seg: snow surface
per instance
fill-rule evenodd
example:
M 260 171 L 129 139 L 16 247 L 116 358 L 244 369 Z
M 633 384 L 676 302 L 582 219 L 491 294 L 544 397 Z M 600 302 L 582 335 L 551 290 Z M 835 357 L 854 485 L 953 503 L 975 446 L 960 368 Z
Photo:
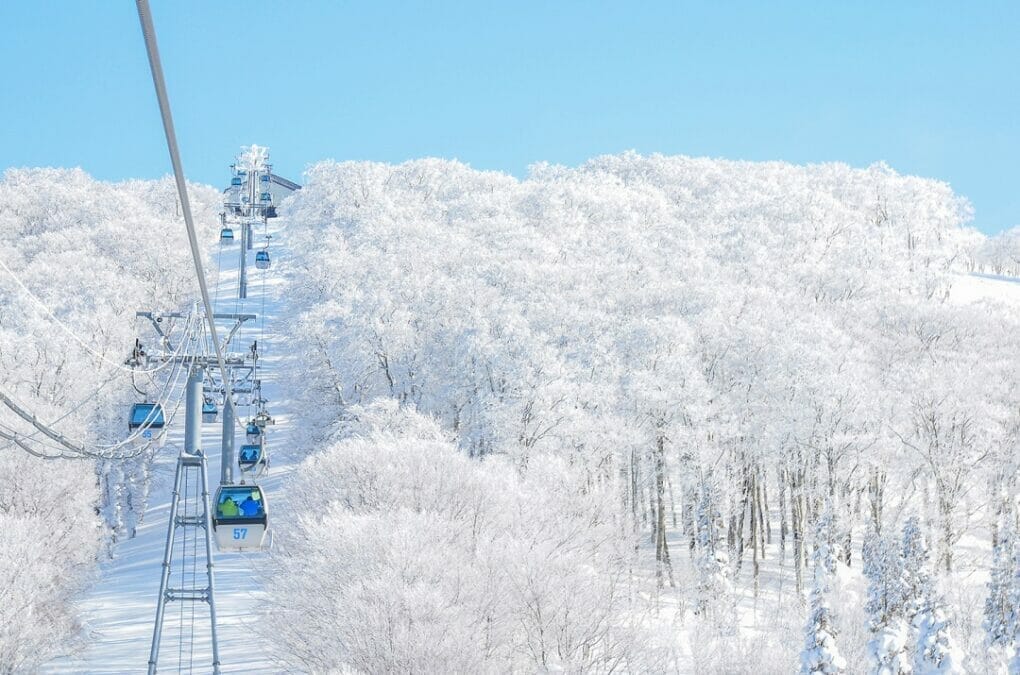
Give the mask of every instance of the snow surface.
M 952 300 L 963 303 L 991 300 L 1004 302 L 1013 305 L 1020 305 L 1020 278 L 1009 277 L 976 273 L 966 275 L 960 275 L 954 284 L 950 296 Z
M 92 673 L 115 674 L 144 672 L 148 663 L 177 453 L 183 442 L 183 416 L 179 415 L 171 426 L 165 448 L 155 464 L 149 503 L 136 537 L 116 544 L 112 559 L 102 563 L 96 582 L 79 603 L 87 641 L 80 652 L 53 661 L 41 673 Z M 271 461 L 270 474 L 258 482 L 266 493 L 270 511 L 270 538 L 273 526 L 272 511 L 281 483 L 289 468 L 285 453 L 276 450 L 286 447 L 290 426 L 287 402 L 280 400 L 279 374 L 274 367 L 280 360 L 284 336 L 280 335 L 278 289 L 282 282 L 280 245 L 284 219 L 270 220 L 268 231 L 273 237 L 273 268 L 265 272 L 249 267 L 249 297 L 244 301 L 236 300 L 240 241 L 213 252 L 220 269 L 206 270 L 215 280 L 216 312 L 247 312 L 265 316 L 263 337 L 250 328 L 242 330 L 237 349 L 245 350 L 252 339 L 259 339 L 263 392 L 276 424 L 267 430 Z M 252 626 L 265 600 L 263 569 L 267 553 L 219 553 L 213 543 L 219 649 L 222 673 L 258 672 L 267 673 L 285 672 L 272 661 L 272 647 L 256 636 Z M 211 672 L 211 645 L 207 606 L 201 603 L 169 603 L 166 610 L 159 663 L 159 671 Z M 203 445 L 208 456 L 208 479 L 211 492 L 219 482 L 221 424 L 203 424 Z M 188 652 L 192 608 L 195 616 L 193 656 Z M 182 665 L 179 661 L 182 623 L 185 636 Z M 256 251 L 262 235 L 260 226 L 255 231 Z M 249 252 L 249 264 L 253 262 L 255 251 Z

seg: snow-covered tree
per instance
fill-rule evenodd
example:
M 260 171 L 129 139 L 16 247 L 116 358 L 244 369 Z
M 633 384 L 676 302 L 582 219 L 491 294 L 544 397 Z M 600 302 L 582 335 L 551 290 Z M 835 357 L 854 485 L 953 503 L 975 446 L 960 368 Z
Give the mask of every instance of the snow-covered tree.
M 664 669 L 653 640 L 645 648 L 640 618 L 644 611 L 624 594 L 629 548 L 612 535 L 613 525 L 599 492 L 578 493 L 573 469 L 551 457 L 542 457 L 545 472 L 520 476 L 500 457 L 479 463 L 458 452 L 434 422 L 390 400 L 350 411 L 355 420 L 338 441 L 300 466 L 291 494 L 315 494 L 320 509 L 302 514 L 303 502 L 290 506 L 298 527 L 281 535 L 273 612 L 266 617 L 266 633 L 283 646 L 285 662 L 317 672 L 353 668 L 367 672 L 475 672 L 565 670 L 576 672 Z M 308 635 L 330 635 L 330 640 L 309 640 Z
M 733 586 L 731 581 L 728 556 L 720 541 L 718 513 L 714 500 L 713 487 L 708 480 L 702 482 L 700 497 L 695 515 L 696 526 L 695 569 L 696 574 L 694 608 L 696 613 L 714 625 L 727 628 L 732 621 Z
M 195 287 L 172 180 L 108 183 L 94 180 L 81 170 L 19 169 L 6 171 L 0 181 L 0 238 L 5 245 L 0 281 L 0 390 L 45 423 L 89 450 L 123 439 L 128 406 L 139 390 L 161 386 L 163 373 L 133 379 L 119 367 L 132 348 L 139 327 L 134 313 L 140 309 L 173 310 L 188 302 Z M 91 578 L 106 543 L 119 536 L 132 536 L 144 512 L 151 461 L 150 453 L 112 461 L 80 457 L 70 460 L 42 459 L 60 453 L 27 420 L 0 404 L 0 626 L 0 672 L 36 672 L 47 659 L 69 650 L 81 630 L 72 599 Z M 195 185 L 192 202 L 203 242 L 213 242 L 218 191 Z
M 593 159 L 576 168 L 539 164 L 524 180 L 435 159 L 402 163 L 324 162 L 311 166 L 305 187 L 281 207 L 299 265 L 288 292 L 294 318 L 294 360 L 303 374 L 294 398 L 309 402 L 302 431 L 319 443 L 359 407 L 382 396 L 433 418 L 455 445 L 493 472 L 509 463 L 522 478 L 543 472 L 549 456 L 579 472 L 578 491 L 608 500 L 618 539 L 633 545 L 635 584 L 648 583 L 660 598 L 674 589 L 692 589 L 691 606 L 705 617 L 712 601 L 773 603 L 811 587 L 811 529 L 831 501 L 831 552 L 853 569 L 858 540 L 871 545 L 862 520 L 884 533 L 907 513 L 920 513 L 941 568 L 950 568 L 976 512 L 974 484 L 994 476 L 996 461 L 1012 453 L 1003 419 L 1012 407 L 1012 357 L 1020 343 L 1009 311 L 954 301 L 955 273 L 974 258 L 975 234 L 962 228 L 970 208 L 943 183 L 899 175 L 883 164 L 860 170 L 837 164 L 806 166 L 626 154 Z M 914 660 L 908 618 L 923 605 L 911 589 L 874 629 L 899 635 L 904 669 Z M 863 636 L 841 623 L 840 648 L 850 661 L 863 661 Z M 838 623 L 862 611 L 857 588 L 836 606 Z M 762 587 L 766 559 L 794 583 Z M 801 641 L 783 643 L 791 664 Z
M 1012 623 L 1013 653 L 1008 665 L 1009 673 L 1013 675 L 1020 675 L 1020 547 L 1014 542 L 1013 550 L 1012 577 L 1010 596 L 1010 602 L 1012 609 Z
M 804 675 L 827 675 L 846 672 L 846 662 L 840 653 L 836 640 L 838 634 L 833 624 L 832 613 L 827 597 L 831 590 L 831 576 L 835 574 L 838 561 L 834 543 L 831 502 L 816 522 L 815 537 L 815 547 L 813 555 L 814 575 L 814 583 L 811 594 L 809 615 L 805 633 L 804 649 L 801 653 L 801 665 L 800 672 Z
M 840 654 L 836 641 L 837 634 L 833 624 L 830 606 L 824 591 L 817 586 L 812 591 L 810 602 L 810 610 L 805 637 L 804 648 L 801 654 L 801 665 L 800 672 L 805 675 L 826 675 L 846 672 L 846 661 Z
M 1002 515 L 993 547 L 993 558 L 984 610 L 984 627 L 986 632 L 988 645 L 993 648 L 1007 652 L 1014 646 L 1015 632 L 1020 622 L 1020 606 L 1014 598 L 1017 571 L 1015 567 L 1018 547 L 1014 516 L 1011 510 L 1007 509 Z
M 867 538 L 863 549 L 864 573 L 869 582 L 866 606 L 872 638 L 868 645 L 874 672 L 878 675 L 900 675 L 911 672 L 912 662 L 909 656 L 910 628 L 905 618 L 908 587 L 904 577 L 903 561 L 896 541 L 872 531 Z
M 904 523 L 901 549 L 904 585 L 904 617 L 910 625 L 914 625 L 915 619 L 924 606 L 929 605 L 928 600 L 934 593 L 929 557 L 929 549 L 920 527 L 920 522 L 917 516 L 912 516 Z
M 1010 497 L 1003 501 L 992 552 L 992 564 L 984 608 L 984 626 L 990 651 L 996 661 L 1006 660 L 1010 674 L 1020 672 L 1020 546 L 1018 542 L 1014 499 Z
M 928 544 L 922 531 L 918 517 L 912 515 L 903 526 L 902 549 L 903 568 L 905 587 L 904 617 L 912 627 L 914 646 L 913 669 L 916 674 L 964 672 L 962 655 L 955 643 L 951 631 L 951 622 L 947 615 L 944 598 L 936 587 L 937 583 L 932 574 Z
M 914 623 L 917 632 L 913 671 L 918 675 L 931 675 L 941 673 L 964 673 L 963 656 L 951 635 L 951 622 L 947 617 L 943 599 L 938 594 L 932 594 L 917 613 Z

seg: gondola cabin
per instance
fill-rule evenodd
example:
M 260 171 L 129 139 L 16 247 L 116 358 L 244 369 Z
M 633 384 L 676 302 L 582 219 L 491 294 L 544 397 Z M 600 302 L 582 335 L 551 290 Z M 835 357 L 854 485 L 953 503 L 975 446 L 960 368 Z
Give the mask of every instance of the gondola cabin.
M 234 234 L 233 230 L 229 227 L 222 227 L 220 234 L 220 243 L 232 243 L 234 240 Z
M 277 211 L 275 206 L 270 205 L 265 208 L 264 211 L 266 218 L 274 218 L 278 217 Z
M 234 176 L 231 181 L 231 185 L 235 187 L 238 187 L 242 185 L 242 181 L 240 177 L 241 176 Z
M 271 265 L 270 257 L 268 251 L 261 250 L 256 253 L 255 260 L 255 264 L 256 268 L 262 270 L 269 269 Z
M 241 446 L 238 455 L 238 464 L 241 471 L 245 473 L 263 469 L 267 466 L 268 460 L 263 444 L 246 444 Z
M 270 176 L 267 174 L 262 174 L 260 178 L 261 183 L 267 183 L 267 185 L 270 181 Z
M 260 196 L 260 200 L 263 202 L 270 202 L 272 197 L 270 192 L 262 192 Z
M 218 414 L 218 407 L 215 402 L 209 399 L 205 399 L 202 406 L 202 419 L 203 423 L 213 423 L 216 421 Z
M 260 443 L 262 431 L 258 425 L 254 421 L 250 421 L 246 426 L 246 430 L 247 442 L 250 444 L 255 444 Z
M 165 426 L 166 422 L 162 405 L 157 403 L 136 403 L 132 407 L 128 422 L 128 430 L 133 434 L 139 432 L 138 439 L 142 443 L 151 441 L 162 448 L 166 432 Z
M 268 510 L 265 497 L 261 489 L 255 485 L 223 485 L 217 489 L 214 500 L 215 506 L 212 519 L 215 539 L 220 550 L 255 550 L 262 546 L 268 526 Z

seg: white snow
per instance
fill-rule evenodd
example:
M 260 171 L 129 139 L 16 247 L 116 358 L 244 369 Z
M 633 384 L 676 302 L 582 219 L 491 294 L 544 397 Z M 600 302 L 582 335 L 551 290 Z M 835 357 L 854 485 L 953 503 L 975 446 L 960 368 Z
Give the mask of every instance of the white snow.
M 983 300 L 990 300 L 1007 303 L 1011 305 L 1020 305 L 1020 279 L 1011 277 L 975 273 L 967 275 L 959 275 L 953 286 L 950 296 L 952 300 L 962 303 L 971 303 Z

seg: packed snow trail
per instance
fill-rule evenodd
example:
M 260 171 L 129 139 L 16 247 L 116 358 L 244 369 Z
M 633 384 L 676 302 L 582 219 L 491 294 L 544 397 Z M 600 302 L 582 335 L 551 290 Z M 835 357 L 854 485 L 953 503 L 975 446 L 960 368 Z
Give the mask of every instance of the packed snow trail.
M 1020 279 L 1011 277 L 979 273 L 973 273 L 966 275 L 959 275 L 955 280 L 950 297 L 954 302 L 963 304 L 989 300 L 1006 303 L 1010 305 L 1020 305 Z
M 54 661 L 41 671 L 45 673 L 71 673 L 134 674 L 147 670 L 178 450 L 183 444 L 183 403 L 168 432 L 167 443 L 155 460 L 148 505 L 135 537 L 115 543 L 112 558 L 101 563 L 97 580 L 78 603 L 85 630 L 85 642 L 78 652 Z M 213 260 L 220 258 L 220 273 L 215 281 L 215 312 L 248 312 L 260 315 L 255 326 L 244 326 L 229 351 L 246 351 L 252 340 L 258 339 L 263 394 L 276 424 L 267 428 L 267 441 L 270 452 L 270 472 L 257 482 L 266 493 L 270 516 L 270 533 L 265 543 L 271 544 L 272 530 L 281 525 L 274 517 L 274 506 L 280 502 L 279 485 L 289 468 L 283 449 L 287 447 L 290 419 L 286 401 L 281 400 L 277 364 L 281 362 L 283 336 L 276 334 L 280 306 L 275 292 L 283 282 L 280 262 L 289 256 L 280 255 L 285 227 L 281 218 L 269 221 L 268 232 L 272 237 L 273 267 L 266 271 L 256 270 L 251 263 L 262 237 L 262 225 L 254 227 L 256 247 L 249 254 L 248 299 L 237 300 L 239 241 L 213 251 Z M 269 673 L 284 672 L 273 662 L 273 648 L 253 629 L 265 597 L 265 553 L 222 553 L 214 550 L 214 566 L 219 650 L 222 673 Z M 207 605 L 203 603 L 173 602 L 167 604 L 158 671 L 211 672 L 212 657 Z M 216 423 L 202 425 L 202 446 L 208 458 L 207 470 L 210 494 L 219 483 L 221 426 L 219 417 Z M 192 609 L 194 613 L 194 652 L 189 649 Z M 204 580 L 202 550 L 199 546 L 199 581 Z M 174 564 L 175 574 L 180 568 L 180 549 L 176 549 Z M 243 430 L 238 428 L 237 449 L 244 442 Z M 184 651 L 178 650 L 182 630 L 185 636 Z M 239 406 L 239 414 L 244 415 L 247 409 Z M 142 333 L 143 341 L 153 337 Z M 148 329 L 140 322 L 139 331 Z

